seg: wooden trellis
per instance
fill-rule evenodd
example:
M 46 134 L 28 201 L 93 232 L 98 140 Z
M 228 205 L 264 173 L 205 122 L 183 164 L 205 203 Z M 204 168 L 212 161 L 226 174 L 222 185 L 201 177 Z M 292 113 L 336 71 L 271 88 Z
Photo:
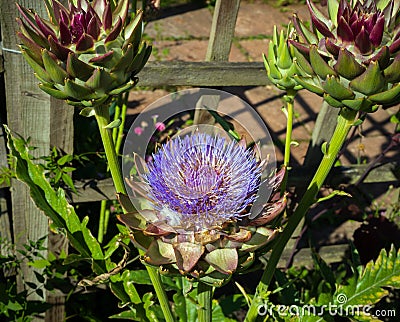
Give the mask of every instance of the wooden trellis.
M 38 148 L 33 152 L 36 156 L 47 155 L 51 147 L 55 146 L 70 154 L 73 152 L 73 108 L 58 100 L 51 98 L 39 89 L 31 69 L 18 52 L 16 33 L 18 28 L 14 18 L 19 16 L 14 1 L 1 1 L 0 8 L 1 47 L 0 56 L 0 90 L 1 94 L 0 107 L 0 123 L 7 123 L 12 130 L 26 138 L 31 136 L 31 144 Z M 259 62 L 243 63 L 228 62 L 240 0 L 225 1 L 217 0 L 215 8 L 206 58 L 204 62 L 149 62 L 139 75 L 140 85 L 154 87 L 169 85 L 178 86 L 210 87 L 231 86 L 263 86 L 269 84 L 263 64 Z M 10 187 L 0 187 L 0 237 L 10 239 L 19 247 L 29 240 L 35 240 L 48 234 L 48 219 L 31 202 L 28 189 L 20 182 L 13 180 Z M 102 200 L 105 196 L 110 199 L 115 198 L 115 191 L 111 181 L 108 179 L 96 182 L 76 182 L 79 194 L 73 195 L 71 201 L 75 203 Z M 320 152 L 320 145 L 330 137 L 334 124 L 327 123 L 337 111 L 325 106 L 319 114 L 306 160 L 313 160 Z M 367 178 L 368 182 L 397 181 L 393 172 L 395 165 L 386 165 L 372 171 Z M 353 166 L 336 170 L 335 178 L 346 178 L 354 182 L 366 166 Z M 328 262 L 340 261 L 345 249 L 341 246 L 329 246 L 320 251 Z M 44 2 L 35 0 L 20 0 L 21 5 L 33 9 L 41 14 L 45 14 Z M 7 166 L 7 155 L 3 127 L 0 131 L 0 166 Z M 48 312 L 44 318 L 48 321 L 61 321 L 64 313 L 61 304 L 56 309 Z M 50 238 L 48 244 L 49 250 L 56 251 L 66 246 L 65 241 L 55 238 Z M 303 264 L 309 260 L 309 250 L 305 250 L 296 257 L 297 264 Z M 304 173 L 293 171 L 292 184 L 304 183 Z M 32 268 L 24 267 L 23 273 L 27 281 L 36 281 Z M 63 297 L 48 295 L 48 302 L 63 303 Z M 18 285 L 21 291 L 23 286 L 21 280 Z M 320 130 L 324 123 L 324 131 Z

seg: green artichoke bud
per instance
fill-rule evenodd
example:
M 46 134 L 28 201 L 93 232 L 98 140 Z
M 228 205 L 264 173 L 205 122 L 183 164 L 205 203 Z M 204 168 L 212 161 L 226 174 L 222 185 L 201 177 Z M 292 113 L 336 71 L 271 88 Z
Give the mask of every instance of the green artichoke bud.
M 275 86 L 282 90 L 292 90 L 297 91 L 303 88 L 297 83 L 293 77 L 294 75 L 299 73 L 297 66 L 293 61 L 297 59 L 293 57 L 293 49 L 289 47 L 287 40 L 288 40 L 289 34 L 293 29 L 289 24 L 286 36 L 282 29 L 279 35 L 276 26 L 274 26 L 273 37 L 269 44 L 268 55 L 263 54 L 263 58 L 268 77 Z
M 128 22 L 128 14 L 129 0 L 119 0 L 116 6 L 113 1 L 103 0 L 95 0 L 91 2 L 84 0 L 78 0 L 76 6 L 70 0 L 68 9 L 57 0 L 45 1 L 48 13 L 48 20 L 42 18 L 36 13 L 17 5 L 22 19 L 16 18 L 21 30 L 17 34 L 22 43 L 20 47 L 23 55 L 34 71 L 36 76 L 40 81 L 39 87 L 47 93 L 59 99 L 65 100 L 71 105 L 83 108 L 92 107 L 106 103 L 115 96 L 132 88 L 137 82 L 136 74 L 141 70 L 147 61 L 151 52 L 151 48 L 141 41 L 143 29 L 142 12 L 140 12 Z
M 182 138 L 178 137 L 164 144 L 153 156 L 153 160 L 146 165 L 141 161 L 142 166 L 135 166 L 138 171 L 142 168 L 139 180 L 130 182 L 136 198 L 141 198 L 142 209 L 136 211 L 127 195 L 119 195 L 119 201 L 127 212 L 119 216 L 119 220 L 126 224 L 132 232 L 130 236 L 136 247 L 144 251 L 142 261 L 148 264 L 162 267 L 162 272 L 173 274 L 181 274 L 214 286 L 220 286 L 230 279 L 234 272 L 246 270 L 255 260 L 255 251 L 268 248 L 279 230 L 264 226 L 283 211 L 286 205 L 286 196 L 277 192 L 285 172 L 284 168 L 262 183 L 261 174 L 267 162 L 258 162 L 253 151 L 246 148 L 244 141 L 227 143 L 223 137 L 198 133 Z M 272 198 L 254 206 L 261 184 L 270 188 Z
M 328 9 L 329 17 L 326 16 L 308 0 L 307 4 L 311 15 L 312 29 L 308 28 L 296 15 L 293 20 L 296 31 L 288 42 L 293 46 L 298 67 L 302 72 L 295 76 L 296 81 L 305 88 L 323 97 L 328 104 L 338 108 L 347 107 L 358 111 L 373 112 L 380 106 L 387 107 L 400 103 L 400 29 L 398 24 L 399 10 L 399 3 L 392 0 L 368 0 L 364 1 L 328 0 Z

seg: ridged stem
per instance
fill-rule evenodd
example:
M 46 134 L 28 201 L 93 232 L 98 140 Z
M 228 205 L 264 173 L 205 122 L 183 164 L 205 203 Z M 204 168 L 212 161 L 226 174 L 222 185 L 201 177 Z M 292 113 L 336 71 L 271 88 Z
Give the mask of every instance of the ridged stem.
M 304 195 L 292 216 L 289 218 L 288 222 L 273 249 L 265 270 L 258 286 L 253 300 L 245 319 L 246 322 L 251 322 L 256 320 L 258 313 L 258 306 L 262 304 L 262 299 L 267 293 L 268 287 L 271 281 L 282 253 L 288 241 L 291 237 L 294 231 L 313 203 L 315 203 L 315 198 L 327 176 L 334 164 L 337 156 L 347 136 L 350 129 L 354 122 L 357 112 L 352 110 L 342 109 L 339 114 L 337 124 L 335 130 L 322 160 L 315 174 Z
M 212 320 L 212 301 L 213 287 L 204 283 L 200 282 L 198 284 L 197 295 L 199 306 L 198 311 L 197 309 L 198 315 L 198 321 L 201 322 L 211 322 Z
M 121 169 L 119 165 L 117 154 L 115 148 L 111 129 L 104 128 L 110 123 L 110 119 L 108 106 L 101 106 L 95 107 L 95 114 L 98 125 L 106 156 L 108 165 L 114 184 L 117 193 L 122 193 L 126 194 L 125 186 L 123 180 Z
M 161 277 L 157 269 L 153 267 L 147 266 L 146 266 L 149 276 L 151 280 L 161 307 L 166 322 L 174 322 L 174 320 L 170 307 L 169 301 L 161 280 Z
M 127 194 L 123 180 L 122 174 L 113 140 L 112 133 L 110 129 L 105 128 L 110 122 L 109 110 L 108 106 L 99 106 L 95 108 L 95 114 L 107 159 L 108 164 L 115 187 L 117 193 L 122 193 Z M 163 312 L 167 322 L 173 322 L 174 320 L 170 308 L 168 299 L 163 287 L 159 273 L 156 268 L 146 266 L 146 268 L 150 277 Z
M 283 164 L 286 168 L 285 175 L 281 185 L 281 195 L 286 191 L 286 187 L 288 178 L 288 173 L 290 161 L 291 151 L 292 134 L 293 122 L 294 102 L 294 98 L 297 92 L 293 90 L 288 90 L 284 98 L 287 104 L 287 121 L 286 132 L 285 143 L 284 160 Z

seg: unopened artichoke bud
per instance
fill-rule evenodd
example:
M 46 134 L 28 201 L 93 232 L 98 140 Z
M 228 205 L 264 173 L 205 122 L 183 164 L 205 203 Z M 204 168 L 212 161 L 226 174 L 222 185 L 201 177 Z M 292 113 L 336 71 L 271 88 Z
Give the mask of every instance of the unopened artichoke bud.
M 95 0 L 91 2 L 84 0 L 76 0 L 76 7 L 71 0 L 68 1 L 68 8 L 64 7 L 58 0 L 45 1 L 48 14 L 48 20 L 43 18 L 33 11 L 17 5 L 22 19 L 16 18 L 21 30 L 17 34 L 21 41 L 21 51 L 26 60 L 33 69 L 36 77 L 40 80 L 39 87 L 47 93 L 59 99 L 65 100 L 71 105 L 85 108 L 107 103 L 112 97 L 129 90 L 137 83 L 136 74 L 143 68 L 149 57 L 151 50 L 141 39 L 143 30 L 142 13 L 140 12 L 128 22 L 128 14 L 129 0 L 120 0 L 115 6 L 113 1 L 105 0 Z
M 329 105 L 340 108 L 345 107 L 366 112 L 373 112 L 380 106 L 387 107 L 400 103 L 400 51 L 399 2 L 391 0 L 370 0 L 366 1 L 356 0 L 328 0 L 328 16 L 324 15 L 311 1 L 307 0 L 307 4 L 311 15 L 311 30 L 295 15 L 293 21 L 296 31 L 289 42 L 295 49 L 295 55 L 299 69 L 305 71 L 308 76 L 298 74 L 295 79 L 305 88 L 323 97 Z
M 234 272 L 247 269 L 254 261 L 255 251 L 266 248 L 277 234 L 278 230 L 265 226 L 283 211 L 286 205 L 286 195 L 280 196 L 278 190 L 284 175 L 284 168 L 265 181 L 260 178 L 266 163 L 258 160 L 254 151 L 246 148 L 245 142 L 231 142 L 219 135 L 214 136 L 197 132 L 182 138 L 177 137 L 164 144 L 155 154 L 139 175 L 140 181 L 132 181 L 131 186 L 137 198 L 145 199 L 147 206 L 140 210 L 136 211 L 127 195 L 119 195 L 119 201 L 128 213 L 120 215 L 119 219 L 132 231 L 131 238 L 134 244 L 145 252 L 141 259 L 147 264 L 161 266 L 163 272 L 181 274 L 214 286 L 219 286 L 228 281 Z M 271 197 L 254 212 L 253 207 L 261 184 L 266 184 L 272 192 Z
M 268 77 L 275 86 L 282 90 L 297 91 L 303 88 L 301 85 L 297 83 L 293 76 L 300 72 L 293 60 L 297 60 L 293 56 L 293 49 L 290 48 L 288 44 L 288 36 L 293 28 L 289 24 L 287 34 L 285 35 L 282 29 L 279 35 L 276 26 L 274 26 L 273 37 L 269 44 L 267 55 L 263 54 L 263 58 Z

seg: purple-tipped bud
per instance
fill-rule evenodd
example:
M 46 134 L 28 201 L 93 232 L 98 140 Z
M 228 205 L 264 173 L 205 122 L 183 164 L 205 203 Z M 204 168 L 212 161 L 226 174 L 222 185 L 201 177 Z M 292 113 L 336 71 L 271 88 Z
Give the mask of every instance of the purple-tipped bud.
M 110 4 L 107 4 L 107 5 L 103 13 L 102 20 L 105 31 L 106 30 L 110 29 L 112 25 L 112 13 Z
M 371 31 L 369 38 L 373 46 L 377 47 L 381 44 L 383 36 L 385 19 L 384 16 L 380 16 L 377 20 Z
M 76 50 L 79 51 L 85 51 L 93 47 L 94 45 L 94 39 L 89 35 L 85 33 L 79 38 L 79 39 L 76 43 Z

